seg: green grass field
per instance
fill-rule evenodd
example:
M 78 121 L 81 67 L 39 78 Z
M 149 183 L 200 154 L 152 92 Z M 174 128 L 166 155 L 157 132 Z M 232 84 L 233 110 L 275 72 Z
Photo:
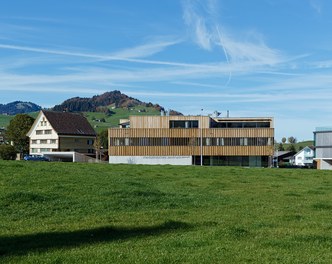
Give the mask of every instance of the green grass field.
M 100 164 L 50 163 L 7 161 L 0 161 L 0 262 L 9 263 L 331 263 L 332 255 L 332 172 L 312 170 L 264 169 L 225 167 L 118 165 Z

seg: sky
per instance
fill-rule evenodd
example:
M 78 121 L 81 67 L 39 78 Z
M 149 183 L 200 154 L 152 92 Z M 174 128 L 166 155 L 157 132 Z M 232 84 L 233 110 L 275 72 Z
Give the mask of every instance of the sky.
M 30 101 L 45 107 L 51 107 L 71 97 L 89 97 L 109 91 L 117 90 L 145 102 L 157 103 L 168 109 L 173 109 L 188 115 L 208 115 L 218 110 L 224 118 L 229 110 L 229 117 L 274 117 L 275 139 L 293 136 L 299 141 L 312 139 L 316 127 L 332 126 L 332 1 L 328 0 L 167 0 L 160 1 L 150 0 L 56 0 L 12 0 L 0 2 L 0 104 L 16 101 Z

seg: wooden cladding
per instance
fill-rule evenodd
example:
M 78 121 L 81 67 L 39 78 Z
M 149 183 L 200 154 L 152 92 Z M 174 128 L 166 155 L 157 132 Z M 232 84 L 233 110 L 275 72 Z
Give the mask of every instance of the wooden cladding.
M 202 148 L 199 146 L 113 146 L 109 148 L 109 155 L 112 156 L 197 156 L 201 154 L 205 156 L 273 156 L 273 146 L 203 146 Z
M 156 128 L 170 128 L 170 121 L 192 121 L 197 120 L 199 128 L 209 128 L 210 126 L 210 117 L 206 116 L 131 116 L 129 117 L 130 121 L 130 127 L 134 129 L 137 128 L 145 128 L 149 129 Z
M 147 129 L 156 128 L 171 128 L 177 126 L 172 126 L 172 122 L 198 122 L 198 128 L 211 128 L 215 127 L 232 128 L 238 128 L 257 127 L 261 128 L 266 127 L 273 128 L 273 118 L 213 118 L 209 116 L 130 116 L 129 119 L 130 127 L 134 129 L 139 128 L 149 128 Z M 231 124 L 238 125 L 235 127 L 231 126 Z M 196 126 L 184 126 L 187 127 L 197 127 Z
M 156 129 L 129 129 L 113 128 L 109 130 L 110 145 L 109 148 L 109 155 L 114 156 L 185 156 L 195 156 L 199 155 L 218 156 L 273 156 L 273 144 L 274 128 L 246 129 L 164 129 L 160 128 Z M 195 143 L 192 144 L 179 144 L 186 141 Z M 199 145 L 202 138 L 202 146 Z M 231 146 L 226 142 L 232 142 Z M 176 138 L 180 142 L 178 145 Z M 164 142 L 174 142 L 173 144 Z M 215 142 L 219 143 L 215 147 Z

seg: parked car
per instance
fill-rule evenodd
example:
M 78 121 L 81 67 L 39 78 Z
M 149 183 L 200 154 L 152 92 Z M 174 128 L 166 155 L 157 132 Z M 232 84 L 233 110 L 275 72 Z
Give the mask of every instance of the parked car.
M 22 158 L 26 161 L 49 161 L 49 159 L 43 156 L 35 155 L 27 155 Z

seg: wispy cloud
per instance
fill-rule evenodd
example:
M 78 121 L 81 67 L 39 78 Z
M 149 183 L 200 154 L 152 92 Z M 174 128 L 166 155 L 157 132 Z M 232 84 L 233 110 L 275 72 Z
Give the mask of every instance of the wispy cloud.
M 214 66 L 209 65 L 205 64 L 200 64 L 182 63 L 165 61 L 153 60 L 140 59 L 121 57 L 120 56 L 108 55 L 90 53 L 86 52 L 87 53 L 73 51 L 59 50 L 44 48 L 38 48 L 26 46 L 12 45 L 4 44 L 0 44 L 0 49 L 7 49 L 25 51 L 40 53 L 58 55 L 77 57 L 88 58 L 105 61 L 122 61 L 135 63 L 148 64 L 160 65 L 171 66 L 192 67 L 199 68 L 209 68 L 209 67 L 213 68 Z
M 207 10 L 212 11 L 214 7 L 214 3 L 212 1 L 208 1 L 209 5 L 206 6 L 205 3 L 198 1 L 187 0 L 182 2 L 184 7 L 183 16 L 185 22 L 191 32 L 191 35 L 196 43 L 202 48 L 206 50 L 211 50 L 212 48 L 213 36 L 212 32 L 210 32 L 207 19 L 201 12 L 200 10 Z M 202 5 L 204 5 L 209 8 L 202 8 Z
M 168 40 L 164 38 L 159 38 L 159 39 L 134 47 L 125 49 L 117 52 L 113 54 L 114 57 L 121 58 L 139 58 L 148 57 L 164 50 L 170 46 L 172 46 L 181 42 L 181 40 L 176 40 L 172 39 Z
M 185 23 L 189 28 L 196 43 L 203 49 L 211 51 L 214 46 L 225 50 L 225 59 L 228 60 L 227 55 L 231 62 L 250 62 L 265 65 L 275 65 L 282 62 L 286 59 L 278 50 L 269 47 L 265 44 L 261 35 L 249 30 L 245 35 L 250 37 L 253 40 L 244 39 L 246 40 L 234 37 L 235 33 L 229 33 L 220 23 L 213 14 L 218 8 L 216 1 L 208 1 L 208 6 L 205 2 L 197 0 L 188 0 L 183 2 L 183 15 Z
M 322 13 L 322 9 L 323 7 L 321 1 L 317 0 L 310 0 L 310 5 L 317 14 L 321 14 Z

